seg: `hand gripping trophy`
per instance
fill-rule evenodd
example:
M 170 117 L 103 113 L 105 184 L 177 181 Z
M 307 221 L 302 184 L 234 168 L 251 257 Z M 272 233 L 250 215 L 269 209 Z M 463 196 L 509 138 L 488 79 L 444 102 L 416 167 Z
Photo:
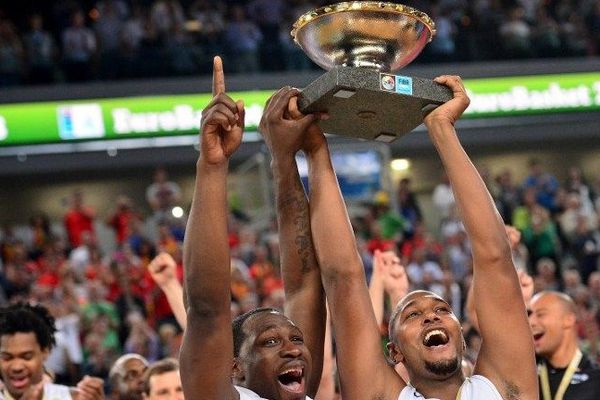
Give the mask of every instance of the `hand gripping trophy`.
M 328 71 L 304 89 L 299 100 L 300 109 L 305 113 L 327 112 L 331 118 L 319 122 L 324 132 L 385 142 L 390 142 L 412 130 L 422 123 L 425 114 L 453 97 L 449 88 L 428 79 L 398 75 L 396 71 L 408 64 L 418 56 L 424 47 L 435 36 L 435 25 L 428 15 L 413 8 L 400 4 L 372 1 L 352 1 L 322 7 L 304 14 L 295 22 L 291 34 L 295 41 L 314 62 Z

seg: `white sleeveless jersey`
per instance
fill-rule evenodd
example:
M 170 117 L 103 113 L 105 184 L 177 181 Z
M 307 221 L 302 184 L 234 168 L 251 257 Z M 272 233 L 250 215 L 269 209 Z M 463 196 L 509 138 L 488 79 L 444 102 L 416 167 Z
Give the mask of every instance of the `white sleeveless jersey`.
M 60 385 L 49 383 L 44 384 L 44 391 L 42 400 L 72 400 L 69 386 Z M 0 392 L 0 400 L 13 400 L 12 396 L 5 390 L 2 392 Z
M 502 397 L 492 382 L 483 376 L 479 375 L 473 375 L 464 381 L 460 389 L 460 400 L 503 400 Z M 433 398 L 427 399 L 417 391 L 414 387 L 407 385 L 401 392 L 398 400 L 437 400 Z
M 236 391 L 237 390 L 240 395 L 240 400 L 268 400 L 259 396 L 254 392 L 246 388 L 235 386 Z M 312 400 L 307 396 L 306 395 L 306 400 Z

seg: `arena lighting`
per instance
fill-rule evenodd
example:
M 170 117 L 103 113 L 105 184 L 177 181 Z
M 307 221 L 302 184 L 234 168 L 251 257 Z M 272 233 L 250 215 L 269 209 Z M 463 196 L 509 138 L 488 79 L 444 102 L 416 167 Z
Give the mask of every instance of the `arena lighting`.
M 180 218 L 183 217 L 184 212 L 182 208 L 178 206 L 177 207 L 173 207 L 171 211 L 172 215 L 176 218 Z
M 409 160 L 407 159 L 393 159 L 390 164 L 392 169 L 395 171 L 399 171 L 399 172 L 408 170 L 409 169 L 411 164 Z

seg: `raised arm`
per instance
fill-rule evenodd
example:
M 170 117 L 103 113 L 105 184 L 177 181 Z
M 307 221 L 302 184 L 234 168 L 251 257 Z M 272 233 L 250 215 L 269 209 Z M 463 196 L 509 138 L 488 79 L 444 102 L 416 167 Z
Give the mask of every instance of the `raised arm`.
M 177 265 L 171 254 L 162 252 L 152 260 L 148 266 L 149 273 L 154 281 L 164 293 L 176 319 L 182 329 L 185 330 L 187 326 L 187 318 L 186 311 L 183 300 L 183 288 L 177 277 Z
M 454 195 L 472 246 L 474 266 L 474 276 L 473 287 L 475 299 L 475 308 L 483 341 L 475 372 L 485 376 L 495 384 L 504 398 L 536 399 L 538 390 L 533 343 L 518 279 L 512 260 L 511 251 L 503 222 L 485 185 L 460 143 L 453 125 L 470 103 L 459 77 L 444 76 L 435 79 L 438 83 L 447 85 L 454 91 L 454 98 L 429 114 L 425 119 L 430 137 L 438 152 L 453 188 Z
M 298 171 L 295 156 L 303 144 L 306 129 L 315 117 L 310 115 L 297 120 L 285 117 L 290 99 L 298 94 L 297 90 L 288 87 L 280 90 L 270 99 L 262 118 L 260 130 L 271 153 L 280 241 L 281 265 L 286 297 L 285 313 L 303 332 L 305 342 L 312 356 L 312 372 L 309 378 L 307 394 L 312 398 L 316 393 L 320 382 L 323 359 L 323 348 L 326 314 L 324 293 L 321 282 L 320 273 L 312 243 L 308 201 Z
M 382 349 L 379 331 L 370 300 L 363 266 L 357 248 L 353 232 L 330 158 L 329 150 L 323 134 L 317 129 L 311 129 L 311 133 L 315 138 L 311 147 L 306 150 L 309 164 L 310 208 L 312 234 L 335 333 L 338 365 L 342 394 L 345 400 L 378 398 L 396 400 L 400 391 L 405 384 L 387 363 Z
M 231 380 L 233 357 L 233 344 L 230 309 L 230 259 L 227 234 L 227 207 L 226 186 L 229 158 L 240 145 L 244 124 L 244 111 L 242 102 L 235 102 L 226 95 L 222 63 L 220 57 L 215 57 L 213 75 L 213 100 L 202 113 L 200 157 L 197 162 L 195 189 L 184 242 L 184 261 L 187 304 L 187 327 L 180 356 L 183 388 L 186 398 L 237 399 Z

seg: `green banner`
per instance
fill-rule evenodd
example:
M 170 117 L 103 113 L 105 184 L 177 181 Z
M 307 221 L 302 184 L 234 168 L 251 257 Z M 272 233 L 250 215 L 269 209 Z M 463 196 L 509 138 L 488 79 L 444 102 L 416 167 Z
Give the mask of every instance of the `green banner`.
M 51 102 L 27 103 L 0 105 L 0 145 L 17 145 L 64 142 L 78 140 L 121 139 L 128 138 L 179 135 L 194 135 L 198 133 L 202 109 L 210 103 L 213 95 L 207 94 L 198 95 L 173 95 Z M 229 93 L 234 99 L 243 98 L 246 108 L 246 126 L 248 131 L 255 130 L 259 124 L 265 102 L 273 91 L 254 91 L 239 93 Z
M 202 109 L 208 105 L 212 97 L 209 93 L 196 95 L 172 95 L 27 103 L 0 105 L 0 146 L 66 142 L 82 140 L 96 140 L 179 135 L 194 135 L 198 133 Z M 600 73 L 587 73 L 510 77 L 464 80 L 471 99 L 471 104 L 464 118 L 481 118 L 544 114 L 551 113 L 593 111 L 600 110 Z M 246 131 L 256 130 L 263 112 L 264 104 L 273 91 L 230 92 L 234 99 L 243 99 L 246 106 Z

